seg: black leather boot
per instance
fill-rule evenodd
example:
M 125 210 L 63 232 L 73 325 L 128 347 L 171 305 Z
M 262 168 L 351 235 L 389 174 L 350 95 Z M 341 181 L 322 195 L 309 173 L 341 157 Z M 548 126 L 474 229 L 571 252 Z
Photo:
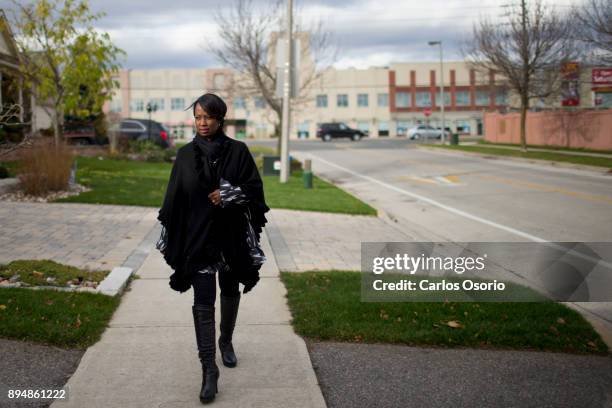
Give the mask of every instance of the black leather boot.
M 220 296 L 221 311 L 220 336 L 218 341 L 223 363 L 227 367 L 235 367 L 237 364 L 237 360 L 232 343 L 232 337 L 237 316 L 240 299 L 240 292 L 238 295 L 234 297 Z
M 215 355 L 216 349 L 214 341 L 215 339 L 215 307 L 210 305 L 205 305 L 197 304 L 192 307 L 198 352 L 202 367 L 203 372 L 202 387 L 199 395 L 201 403 L 208 403 L 214 400 L 216 392 L 218 392 L 217 383 L 219 376 L 219 370 L 215 361 Z

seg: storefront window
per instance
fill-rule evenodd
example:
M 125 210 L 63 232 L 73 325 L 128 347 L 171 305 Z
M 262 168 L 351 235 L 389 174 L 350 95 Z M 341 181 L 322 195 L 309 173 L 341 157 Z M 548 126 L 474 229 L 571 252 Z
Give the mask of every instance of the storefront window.
M 388 122 L 386 121 L 380 121 L 378 125 L 378 136 L 389 136 L 389 131 Z

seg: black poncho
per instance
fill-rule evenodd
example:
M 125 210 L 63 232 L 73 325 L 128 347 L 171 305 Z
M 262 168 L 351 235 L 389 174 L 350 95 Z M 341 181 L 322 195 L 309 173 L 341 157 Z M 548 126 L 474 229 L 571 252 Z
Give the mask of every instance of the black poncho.
M 244 293 L 248 292 L 259 280 L 259 265 L 255 265 L 250 255 L 246 237 L 249 218 L 258 238 L 267 220 L 264 215 L 269 209 L 265 202 L 262 182 L 254 161 L 246 145 L 219 132 L 215 137 L 215 143 L 208 153 L 199 139 L 195 139 L 179 149 L 172 170 L 163 205 L 158 216 L 163 228 L 157 247 L 162 253 L 166 262 L 175 272 L 170 278 L 170 287 L 182 293 L 190 288 L 193 274 L 204 267 L 219 260 L 221 251 L 229 267 L 229 273 L 235 274 L 239 282 L 245 284 Z M 207 195 L 219 188 L 220 177 L 239 187 L 248 198 L 248 204 L 223 207 L 213 205 Z M 244 215 L 248 210 L 250 217 Z

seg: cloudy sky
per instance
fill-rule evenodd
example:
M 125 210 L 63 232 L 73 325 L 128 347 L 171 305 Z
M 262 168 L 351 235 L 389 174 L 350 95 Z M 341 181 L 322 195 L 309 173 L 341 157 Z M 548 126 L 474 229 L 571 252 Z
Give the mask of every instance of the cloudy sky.
M 429 40 L 443 40 L 445 60 L 461 59 L 459 44 L 469 38 L 473 23 L 485 16 L 498 21 L 505 11 L 504 5 L 517 4 L 517 0 L 294 0 L 295 12 L 306 25 L 321 20 L 331 35 L 339 55 L 334 65 L 338 68 L 379 66 L 402 61 L 433 61 L 438 59 L 438 49 L 427 45 Z M 227 12 L 235 0 L 90 0 L 92 10 L 105 12 L 106 16 L 96 22 L 96 27 L 109 33 L 115 44 L 128 53 L 123 65 L 127 68 L 205 68 L 221 65 L 205 49 L 206 42 L 216 43 L 217 39 L 217 26 L 214 19 L 214 11 Z M 561 0 L 553 2 L 562 10 L 578 0 Z M 255 7 L 261 9 L 268 3 L 264 0 L 254 0 Z M 5 6 L 8 1 L 0 0 L 0 6 Z

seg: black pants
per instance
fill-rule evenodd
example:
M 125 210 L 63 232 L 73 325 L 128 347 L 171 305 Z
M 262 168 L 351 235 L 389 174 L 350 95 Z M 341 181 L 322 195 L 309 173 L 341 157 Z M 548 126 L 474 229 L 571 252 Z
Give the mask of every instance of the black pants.
M 195 273 L 192 284 L 194 292 L 194 304 L 214 305 L 216 300 L 216 274 L 211 274 Z M 220 272 L 219 275 L 219 284 L 222 296 L 233 297 L 240 295 L 238 280 L 232 275 L 233 274 Z

